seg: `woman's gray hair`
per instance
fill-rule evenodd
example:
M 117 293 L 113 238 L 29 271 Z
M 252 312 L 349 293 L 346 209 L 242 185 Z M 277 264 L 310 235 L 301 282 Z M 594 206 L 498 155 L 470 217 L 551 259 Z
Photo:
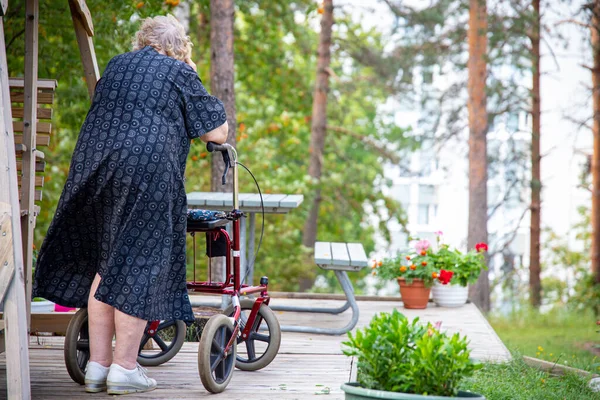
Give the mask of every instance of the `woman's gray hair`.
M 139 50 L 146 46 L 150 46 L 161 53 L 179 60 L 184 61 L 190 57 L 192 44 L 188 35 L 186 35 L 184 27 L 179 22 L 173 15 L 169 14 L 165 16 L 159 16 L 144 19 L 133 41 L 133 50 Z

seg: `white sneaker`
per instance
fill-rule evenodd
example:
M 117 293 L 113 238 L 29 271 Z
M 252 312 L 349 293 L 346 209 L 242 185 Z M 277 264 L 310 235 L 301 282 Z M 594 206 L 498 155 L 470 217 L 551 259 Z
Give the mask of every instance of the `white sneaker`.
M 109 367 L 105 367 L 98 363 L 91 360 L 87 365 L 85 377 L 85 391 L 91 393 L 95 393 L 103 391 L 107 389 L 106 379 L 109 373 Z
M 146 373 L 147 371 L 138 364 L 135 369 L 131 370 L 126 369 L 117 364 L 113 363 L 110 367 L 106 383 L 107 383 L 107 390 L 108 394 L 125 394 L 150 391 L 155 389 L 158 383 L 154 379 L 147 377 Z

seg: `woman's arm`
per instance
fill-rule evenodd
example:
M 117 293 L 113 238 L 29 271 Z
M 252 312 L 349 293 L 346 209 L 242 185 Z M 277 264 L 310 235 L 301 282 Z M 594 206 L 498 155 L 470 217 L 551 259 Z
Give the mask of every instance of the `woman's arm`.
M 222 144 L 226 142 L 228 134 L 228 123 L 226 120 L 225 123 L 213 130 L 206 133 L 199 138 L 205 143 L 210 142 L 214 142 L 218 144 Z
M 206 133 L 199 138 L 205 143 L 210 142 L 214 142 L 218 144 L 222 144 L 226 142 L 228 134 L 228 124 L 226 120 L 225 123 L 213 130 Z M 189 57 L 185 59 L 185 63 L 191 66 L 194 71 L 198 71 L 196 65 Z

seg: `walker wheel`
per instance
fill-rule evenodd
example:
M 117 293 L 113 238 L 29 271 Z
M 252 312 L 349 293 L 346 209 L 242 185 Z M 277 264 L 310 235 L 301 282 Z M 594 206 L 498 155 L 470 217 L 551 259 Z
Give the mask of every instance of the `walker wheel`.
M 198 357 L 198 367 L 200 378 L 205 389 L 212 393 L 219 393 L 225 390 L 232 377 L 235 364 L 236 354 L 236 347 L 234 343 L 231 348 L 229 354 L 224 354 L 226 346 L 233 334 L 233 323 L 229 318 L 222 314 L 218 314 L 211 317 L 205 325 L 199 344 Z
M 178 320 L 173 320 L 169 321 L 161 321 L 153 337 L 147 333 L 150 322 L 147 326 L 141 341 L 138 355 L 137 362 L 143 366 L 158 366 L 172 359 L 179 351 L 183 345 L 186 335 L 186 326 L 185 322 Z M 153 345 L 153 349 L 145 349 L 145 346 L 149 343 Z M 155 344 L 159 348 L 154 348 Z
M 70 321 L 66 331 L 64 345 L 64 357 L 67 370 L 72 380 L 81 385 L 85 385 L 85 372 L 87 367 L 87 363 L 90 357 L 88 321 L 88 315 L 87 308 L 82 308 L 76 312 Z
M 276 356 L 280 347 L 281 335 L 281 329 L 277 318 L 272 310 L 264 302 L 260 307 L 257 316 L 246 339 L 242 338 L 241 333 L 243 332 L 254 305 L 255 301 L 251 299 L 244 299 L 240 301 L 241 311 L 239 322 L 240 326 L 239 330 L 240 334 L 237 339 L 238 346 L 245 346 L 245 352 L 242 347 L 237 351 L 236 361 L 236 367 L 241 370 L 248 371 L 255 371 L 263 368 L 270 364 Z M 234 313 L 234 309 L 232 305 L 225 310 L 224 314 L 231 317 Z

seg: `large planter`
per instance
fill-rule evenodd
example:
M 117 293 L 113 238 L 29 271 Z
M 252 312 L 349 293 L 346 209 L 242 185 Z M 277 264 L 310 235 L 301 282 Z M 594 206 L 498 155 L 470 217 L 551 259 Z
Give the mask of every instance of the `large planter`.
M 459 307 L 463 305 L 467 302 L 468 294 L 468 287 L 454 284 L 448 284 L 444 285 L 437 281 L 436 281 L 431 291 L 433 300 L 439 307 Z
M 408 399 L 431 400 L 443 400 L 459 398 L 468 398 L 481 400 L 485 400 L 484 396 L 475 393 L 459 391 L 458 395 L 455 397 L 439 396 L 429 396 L 414 394 L 390 392 L 370 389 L 362 388 L 355 382 L 342 384 L 341 388 L 345 393 L 345 399 L 348 400 L 383 399 L 394 400 L 399 399 L 404 400 Z
M 424 282 L 420 279 L 414 279 L 411 284 L 407 284 L 404 278 L 398 278 L 398 283 L 400 287 L 400 293 L 404 308 L 411 309 L 426 309 L 429 298 L 431 289 L 430 287 L 425 287 Z

